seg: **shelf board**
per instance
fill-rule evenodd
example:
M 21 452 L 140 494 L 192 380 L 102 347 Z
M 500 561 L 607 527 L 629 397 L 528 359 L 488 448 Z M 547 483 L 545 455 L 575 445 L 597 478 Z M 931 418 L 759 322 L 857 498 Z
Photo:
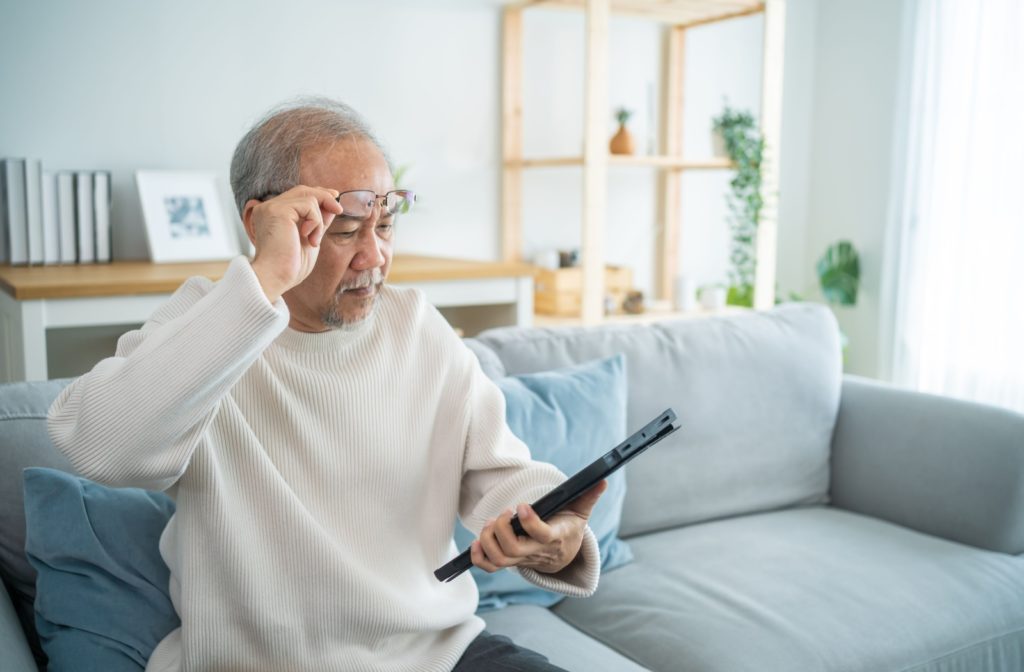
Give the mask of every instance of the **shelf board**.
M 707 170 L 734 169 L 733 165 L 727 158 L 711 158 L 703 160 L 693 160 L 670 156 L 656 155 L 609 155 L 608 160 L 610 166 L 639 166 L 663 168 L 681 170 Z M 524 168 L 539 168 L 573 166 L 581 166 L 585 163 L 583 157 L 554 157 L 532 158 L 506 161 L 506 166 Z
M 661 156 L 651 155 L 647 156 L 623 155 L 613 155 L 609 157 L 610 165 L 615 166 L 619 165 L 626 166 L 650 166 L 686 170 L 729 169 L 733 169 L 733 165 L 727 158 L 712 158 L 698 161 L 670 156 Z
M 222 277 L 230 262 L 226 261 L 157 264 L 147 261 L 117 261 L 107 264 L 60 265 L 50 266 L 0 266 L 0 290 L 19 300 L 90 297 L 174 292 L 188 277 L 203 276 L 215 281 Z M 534 275 L 534 266 L 519 262 L 495 262 L 442 258 L 408 254 L 399 254 L 394 256 L 388 279 L 392 283 L 479 279 L 495 277 L 525 277 Z
M 764 11 L 764 0 L 611 0 L 610 5 L 612 13 L 641 17 L 681 26 L 689 27 L 731 19 L 758 13 Z M 529 7 L 547 7 L 577 9 L 584 9 L 585 0 L 531 0 L 520 4 Z
M 578 156 L 576 157 L 549 157 L 530 159 L 510 160 L 506 161 L 506 166 L 511 167 L 515 167 L 526 168 L 572 166 L 579 166 L 583 165 L 583 158 Z

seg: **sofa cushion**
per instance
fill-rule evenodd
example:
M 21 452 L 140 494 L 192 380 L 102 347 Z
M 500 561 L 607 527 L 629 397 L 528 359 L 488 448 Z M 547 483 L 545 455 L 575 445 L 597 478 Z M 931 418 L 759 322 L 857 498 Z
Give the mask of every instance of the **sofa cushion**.
M 829 308 L 808 304 L 788 304 L 772 310 L 731 316 L 666 322 L 650 325 L 607 325 L 589 328 L 539 329 L 505 328 L 486 331 L 476 338 L 496 352 L 510 375 L 546 370 L 619 353 L 625 353 L 629 378 L 627 427 L 632 431 L 668 406 L 676 409 L 682 429 L 629 466 L 621 532 L 622 537 L 721 517 L 828 501 L 830 440 L 838 409 L 841 380 L 841 356 L 838 327 Z
M 31 650 L 22 634 L 22 629 L 8 594 L 1 581 L 0 583 L 0 653 L 2 651 L 3 669 L 12 671 L 33 671 L 37 669 L 37 662 L 34 658 Z
M 180 623 L 169 596 L 169 571 L 159 552 L 159 539 L 176 507 L 166 494 L 133 488 L 111 488 L 57 470 L 36 468 L 25 470 L 26 552 L 38 572 L 35 606 L 37 629 L 53 670 L 141 671 L 156 645 Z
M 462 340 L 466 346 L 476 357 L 484 374 L 492 380 L 499 380 L 505 376 L 505 370 L 495 352 L 474 338 L 466 338 Z
M 36 573 L 25 556 L 25 523 L 23 503 L 22 472 L 27 467 L 38 466 L 73 471 L 69 461 L 53 446 L 46 429 L 46 416 L 51 403 L 70 380 L 59 380 L 5 384 L 0 385 L 0 576 L 10 592 L 10 597 L 37 661 L 43 662 L 44 658 L 35 633 L 33 611 Z
M 713 522 L 632 538 L 635 562 L 603 578 L 596 596 L 586 600 L 566 599 L 553 610 L 569 623 L 653 670 L 723 671 L 804 670 L 847 672 L 867 670 L 965 670 L 978 671 L 1018 669 L 1024 654 L 1024 558 L 975 549 L 831 507 L 809 507 Z
M 625 439 L 625 359 L 619 356 L 553 371 L 498 379 L 497 383 L 506 400 L 506 418 L 511 431 L 530 447 L 533 459 L 553 464 L 570 476 Z M 608 478 L 608 488 L 595 507 L 588 522 L 599 543 L 602 570 L 608 571 L 627 562 L 632 558 L 629 547 L 617 536 L 626 489 L 625 475 L 621 470 Z M 490 574 L 474 566 L 471 571 L 480 590 L 480 609 L 497 609 L 513 603 L 526 603 L 549 606 L 565 597 L 530 584 L 516 573 L 505 571 Z M 466 549 L 476 537 L 464 527 L 456 523 L 455 542 L 459 549 Z
M 512 639 L 516 644 L 545 655 L 552 664 L 570 670 L 584 670 L 626 672 L 644 672 L 644 668 L 612 649 L 584 634 L 555 615 L 548 609 L 533 605 L 515 605 L 501 610 L 483 614 L 489 633 L 504 635 Z

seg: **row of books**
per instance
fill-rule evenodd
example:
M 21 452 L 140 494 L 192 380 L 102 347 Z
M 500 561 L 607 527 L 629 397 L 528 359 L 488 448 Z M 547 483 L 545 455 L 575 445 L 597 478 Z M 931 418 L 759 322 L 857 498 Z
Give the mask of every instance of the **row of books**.
M 111 261 L 111 174 L 107 171 L 45 171 L 40 160 L 31 158 L 4 158 L 0 163 L 0 263 L 15 265 L 95 263 Z

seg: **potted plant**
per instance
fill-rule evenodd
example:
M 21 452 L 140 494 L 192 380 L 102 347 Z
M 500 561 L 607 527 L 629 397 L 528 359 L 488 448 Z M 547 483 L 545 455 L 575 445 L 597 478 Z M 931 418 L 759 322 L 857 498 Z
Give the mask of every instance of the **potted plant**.
M 720 310 L 727 302 L 727 289 L 725 285 L 720 283 L 710 283 L 701 286 L 698 290 L 699 302 L 704 309 L 711 311 Z
M 631 111 L 625 108 L 619 108 L 616 113 L 616 118 L 619 124 L 618 132 L 612 137 L 610 144 L 610 150 L 611 154 L 628 155 L 634 154 L 634 141 L 632 136 L 626 127 L 626 124 L 632 115 Z
M 856 304 L 860 272 L 859 256 L 851 241 L 841 240 L 828 247 L 817 263 L 816 269 L 823 295 L 830 305 L 852 306 Z
M 727 304 L 753 307 L 755 265 L 755 246 L 757 227 L 763 202 L 761 194 L 761 164 L 765 142 L 751 112 L 731 109 L 727 103 L 721 115 L 713 119 L 713 131 L 722 137 L 727 155 L 737 171 L 731 181 L 727 202 L 730 212 L 729 222 L 732 235 L 730 258 L 732 268 L 729 273 L 730 285 L 727 298 Z

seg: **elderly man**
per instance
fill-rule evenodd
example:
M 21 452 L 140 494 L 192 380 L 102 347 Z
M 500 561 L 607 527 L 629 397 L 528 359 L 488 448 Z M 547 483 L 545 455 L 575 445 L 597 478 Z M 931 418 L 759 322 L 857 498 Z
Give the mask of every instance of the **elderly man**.
M 454 555 L 453 522 L 457 514 L 480 537 L 472 546 L 473 563 L 489 571 L 510 567 L 539 587 L 583 597 L 595 591 L 599 572 L 598 549 L 586 521 L 604 483 L 546 523 L 525 505 L 565 479 L 553 466 L 535 462 L 504 424 L 504 398 L 436 310 L 416 291 L 386 286 L 397 218 L 414 200 L 410 191 L 396 190 L 385 154 L 364 123 L 346 105 L 315 98 L 272 111 L 240 141 L 231 164 L 232 188 L 256 256 L 233 260 L 220 283 L 193 277 L 140 329 L 123 336 L 114 355 L 67 388 L 50 409 L 50 435 L 82 474 L 105 483 L 168 490 L 178 509 L 161 538 L 160 550 L 171 571 L 170 594 L 183 624 L 157 646 L 146 670 L 556 670 L 541 656 L 483 632 L 484 622 L 474 615 L 478 592 L 468 572 L 450 584 L 438 583 L 431 572 Z M 527 537 L 515 535 L 510 522 L 515 502 Z

